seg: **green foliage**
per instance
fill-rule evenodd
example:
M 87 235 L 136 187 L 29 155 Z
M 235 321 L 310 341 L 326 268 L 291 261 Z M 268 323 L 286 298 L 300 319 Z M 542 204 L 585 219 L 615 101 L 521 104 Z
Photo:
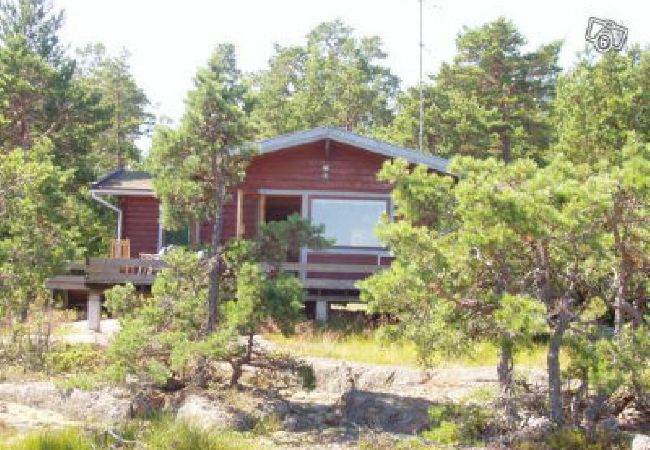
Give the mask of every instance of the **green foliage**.
M 104 292 L 105 298 L 106 298 L 105 305 L 106 309 L 112 314 L 119 316 L 123 316 L 134 310 L 134 308 L 139 307 L 142 303 L 142 298 L 137 297 L 135 287 L 131 282 L 124 285 L 116 285 Z
M 442 421 L 430 430 L 423 433 L 423 437 L 442 444 L 455 444 L 459 442 L 462 436 L 461 430 L 460 430 L 458 425 L 454 422 L 448 421 Z
M 82 373 L 77 373 L 73 375 L 61 378 L 57 378 L 53 381 L 56 387 L 63 390 L 68 391 L 75 389 L 86 391 L 92 391 L 96 389 L 98 385 L 99 379 L 97 375 Z
M 157 197 L 161 199 L 162 219 L 165 228 L 176 229 L 195 223 L 212 223 L 210 252 L 211 262 L 207 300 L 207 319 L 206 331 L 211 334 L 216 328 L 222 288 L 220 284 L 221 264 L 223 255 L 222 234 L 224 220 L 223 209 L 228 197 L 229 190 L 243 180 L 246 166 L 257 148 L 249 143 L 252 137 L 252 129 L 249 118 L 250 108 L 250 96 L 236 63 L 235 50 L 233 44 L 221 44 L 216 47 L 209 60 L 207 66 L 199 69 L 194 80 L 194 89 L 187 93 L 186 110 L 178 129 L 160 126 L 156 130 L 148 163 L 149 169 L 154 175 L 154 185 Z
M 153 176 L 157 196 L 161 199 L 163 224 L 171 229 L 186 225 L 192 220 L 201 223 L 215 221 L 215 216 L 225 202 L 225 189 L 241 181 L 247 163 L 255 149 L 248 144 L 252 136 L 248 120 L 250 97 L 237 67 L 234 47 L 230 44 L 220 44 L 211 55 L 206 66 L 198 70 L 194 80 L 194 89 L 188 92 L 186 103 L 187 107 L 178 130 L 160 125 L 155 130 L 151 152 L 147 164 Z
M 93 345 L 79 344 L 65 344 L 60 346 L 56 346 L 50 349 L 45 356 L 45 367 L 48 372 L 54 374 L 83 373 L 95 373 L 105 365 L 105 352 L 101 349 Z
M 279 271 L 279 265 L 287 261 L 290 256 L 297 256 L 302 247 L 307 247 L 316 250 L 331 246 L 334 242 L 323 237 L 324 225 L 312 225 L 309 221 L 298 214 L 293 213 L 284 221 L 272 221 L 260 224 L 257 237 L 255 239 L 254 259 L 274 265 Z
M 276 45 L 274 54 L 269 61 L 269 67 L 254 76 L 252 81 L 258 92 L 253 117 L 261 137 L 277 136 L 288 132 L 322 126 L 344 127 L 362 131 L 389 124 L 393 116 L 392 107 L 399 89 L 399 80 L 389 69 L 380 64 L 386 58 L 379 36 L 357 38 L 353 36 L 353 30 L 338 20 L 319 24 L 307 36 L 307 44 L 287 47 Z
M 303 292 L 302 284 L 297 278 L 289 274 L 279 274 L 271 279 L 254 263 L 244 263 L 238 273 L 236 301 L 228 302 L 224 305 L 225 315 L 229 323 L 239 328 L 247 334 L 253 333 L 258 325 L 271 319 L 279 326 L 283 333 L 292 333 L 294 325 L 301 316 Z
M 145 423 L 129 422 L 117 430 L 117 434 L 129 441 L 136 442 L 136 448 L 144 447 L 160 450 L 247 450 L 251 448 L 266 448 L 263 444 L 255 440 L 253 436 L 227 429 L 219 430 L 208 430 L 183 422 L 177 422 L 165 416 Z M 108 450 L 125 444 L 116 442 L 110 437 L 102 433 L 85 432 L 76 428 L 68 428 L 60 430 L 51 430 L 34 432 L 9 444 L 0 444 L 0 450 Z M 127 448 L 131 448 L 132 444 L 127 444 Z
M 0 215 L 12 218 L 0 222 L 0 315 L 24 320 L 30 305 L 45 298 L 47 293 L 43 285 L 44 279 L 63 267 L 64 263 L 78 255 L 77 243 L 80 239 L 80 231 L 74 219 L 79 210 L 73 198 L 67 196 L 66 185 L 73 172 L 55 167 L 49 153 L 51 146 L 46 142 L 34 147 L 30 153 L 18 150 L 0 154 Z
M 632 304 L 642 304 L 645 290 L 640 269 L 646 267 L 648 210 L 644 177 L 631 176 L 631 166 L 644 173 L 649 160 L 644 145 L 630 142 L 625 148 L 620 167 L 603 166 L 608 170 L 596 171 L 584 165 L 576 165 L 560 155 L 541 168 L 531 160 L 520 159 L 508 165 L 489 159 L 455 158 L 449 170 L 463 175 L 454 186 L 420 169 L 410 169 L 402 162 L 387 163 L 380 176 L 395 185 L 394 199 L 396 214 L 403 220 L 380 227 L 380 236 L 396 256 L 391 268 L 360 283 L 363 298 L 368 300 L 371 311 L 391 313 L 401 318 L 400 326 L 393 329 L 401 336 L 414 341 L 424 361 L 434 348 L 458 352 L 479 337 L 500 341 L 502 350 L 520 347 L 548 326 L 551 330 L 549 376 L 555 388 L 552 392 L 554 420 L 560 420 L 560 349 L 564 335 L 578 333 L 580 316 L 594 313 L 594 297 L 611 298 L 612 292 L 608 287 L 623 279 L 635 326 L 645 328 Z M 612 281 L 612 266 L 617 268 Z
M 283 274 L 270 278 L 255 264 L 244 259 L 248 246 L 235 243 L 226 254 L 227 265 L 224 277 L 235 277 L 231 282 L 222 283 L 223 297 L 229 299 L 222 304 L 223 327 L 206 337 L 206 300 L 208 288 L 207 261 L 186 250 L 175 250 L 165 256 L 166 266 L 157 277 L 152 289 L 152 297 L 147 299 L 138 298 L 130 287 L 119 288 L 108 295 L 111 308 L 118 308 L 122 313 L 122 328 L 109 352 L 112 363 L 111 374 L 118 380 L 132 374 L 164 384 L 173 373 L 181 375 L 201 358 L 219 359 L 242 353 L 242 349 L 236 342 L 236 337 L 241 333 L 250 334 L 255 332 L 258 325 L 269 320 L 274 320 L 285 333 L 293 331 L 293 325 L 300 317 L 302 306 L 302 287 L 299 281 L 291 275 Z M 120 305 L 137 305 L 132 308 Z
M 584 380 L 596 393 L 610 395 L 622 388 L 635 393 L 641 399 L 650 389 L 650 369 L 647 363 L 650 358 L 650 334 L 647 322 L 645 326 L 635 329 L 629 324 L 624 327 L 619 339 L 614 340 L 605 336 L 600 328 L 591 326 L 570 335 L 566 341 L 571 363 L 567 369 L 567 376 Z
M 316 377 L 315 372 L 312 365 L 308 364 L 302 364 L 297 367 L 297 374 L 301 382 L 302 388 L 306 390 L 311 391 L 316 388 Z
M 147 110 L 150 104 L 143 90 L 137 84 L 131 72 L 128 53 L 125 49 L 116 57 L 109 55 L 102 43 L 88 45 L 77 52 L 78 60 L 77 76 L 83 88 L 99 97 L 99 107 L 111 114 L 106 119 L 109 127 L 94 134 L 92 145 L 92 152 L 88 158 L 96 174 L 106 173 L 115 168 L 140 161 L 140 152 L 136 144 L 137 140 L 147 134 L 154 118 Z
M 633 48 L 627 54 L 610 52 L 597 59 L 589 53 L 582 55 L 574 69 L 559 78 L 557 89 L 557 97 L 553 106 L 553 120 L 556 127 L 558 140 L 551 152 L 556 153 L 560 152 L 576 163 L 596 164 L 606 160 L 612 163 L 620 162 L 623 155 L 621 150 L 627 142 L 629 133 L 634 132 L 643 142 L 650 141 L 650 125 L 647 107 L 650 90 L 648 79 L 650 64 L 650 50 L 641 51 Z
M 536 442 L 524 442 L 515 444 L 513 449 L 520 450 L 553 450 L 557 449 L 576 450 L 621 450 L 628 449 L 630 444 L 626 438 L 622 435 L 609 433 L 601 431 L 593 433 L 588 433 L 581 429 L 575 428 L 563 428 L 544 437 L 542 441 Z
M 466 403 L 490 404 L 494 402 L 497 396 L 497 389 L 492 386 L 486 386 L 477 388 L 472 391 L 461 400 Z
M 203 351 L 207 351 L 206 347 L 197 347 L 203 337 L 202 332 L 205 328 L 205 301 L 207 289 L 207 274 L 204 261 L 200 260 L 196 254 L 180 249 L 165 255 L 166 266 L 158 275 L 152 287 L 152 297 L 142 300 L 141 306 L 132 309 L 121 319 L 122 327 L 109 351 L 109 357 L 112 363 L 111 373 L 115 379 L 123 379 L 125 375 L 132 374 L 164 384 L 174 371 L 180 371 L 197 359 Z M 120 298 L 119 304 L 134 305 L 141 301 L 131 289 L 125 288 L 116 292 L 126 294 L 131 292 L 132 296 Z
M 106 170 L 107 166 L 98 164 L 94 154 L 104 148 L 98 136 L 105 135 L 110 127 L 110 110 L 106 104 L 106 93 L 93 88 L 86 82 L 92 71 L 78 72 L 75 60 L 68 57 L 58 35 L 63 22 L 63 13 L 54 9 L 49 0 L 11 0 L 0 4 L 0 140 L 0 215 L 12 219 L 0 222 L 0 315 L 10 314 L 23 320 L 29 305 L 47 299 L 42 281 L 63 267 L 64 263 L 77 259 L 85 253 L 94 253 L 104 249 L 109 233 L 102 219 L 110 217 L 111 213 L 99 209 L 90 198 L 87 183 Z M 121 108 L 130 108 L 130 101 L 125 98 Z
M 443 404 L 433 406 L 428 410 L 432 425 L 431 429 L 422 433 L 423 437 L 442 444 L 463 444 L 468 445 L 475 444 L 483 435 L 486 429 L 493 417 L 492 412 L 483 407 L 459 404 Z
M 479 158 L 498 157 L 506 161 L 519 157 L 539 157 L 548 146 L 552 136 L 549 118 L 550 103 L 554 94 L 556 80 L 560 70 L 557 63 L 561 43 L 552 42 L 527 53 L 522 52 L 526 40 L 511 22 L 503 17 L 475 28 L 464 27 L 456 41 L 457 53 L 452 64 L 443 64 L 439 72 L 424 89 L 425 109 L 424 151 L 445 156 L 470 155 Z M 392 126 L 378 131 L 376 135 L 413 147 L 418 147 L 419 89 L 413 88 L 400 98 L 398 114 Z

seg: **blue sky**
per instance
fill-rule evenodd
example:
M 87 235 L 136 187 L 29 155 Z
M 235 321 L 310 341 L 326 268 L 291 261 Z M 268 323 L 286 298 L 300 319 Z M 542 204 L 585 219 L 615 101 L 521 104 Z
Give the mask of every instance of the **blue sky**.
M 389 55 L 386 63 L 402 80 L 403 86 L 416 84 L 418 77 L 418 20 L 419 8 L 417 0 L 183 0 L 54 0 L 55 7 L 66 9 L 66 21 L 63 32 L 63 39 L 75 49 L 89 42 L 103 42 L 111 52 L 117 53 L 123 46 L 130 51 L 133 73 L 154 104 L 154 113 L 176 120 L 183 112 L 183 101 L 197 67 L 203 65 L 215 43 L 229 41 L 236 45 L 241 68 L 247 72 L 263 68 L 272 52 L 273 42 L 286 45 L 300 43 L 308 31 L 321 22 L 339 18 L 353 27 L 360 34 L 376 34 L 380 36 Z M 442 61 L 450 60 L 454 54 L 455 37 L 464 25 L 475 26 L 503 15 L 513 21 L 528 39 L 531 47 L 556 39 L 564 40 L 561 62 L 566 69 L 585 46 L 584 35 L 588 17 L 595 16 L 611 19 L 629 28 L 629 41 L 650 45 L 650 0 L 608 0 L 551 1 L 497 0 L 473 1 L 424 0 L 424 73 L 434 73 Z

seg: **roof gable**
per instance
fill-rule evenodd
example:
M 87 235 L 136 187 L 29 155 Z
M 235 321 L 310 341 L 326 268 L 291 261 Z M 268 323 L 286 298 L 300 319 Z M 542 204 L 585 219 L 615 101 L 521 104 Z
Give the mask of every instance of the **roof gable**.
M 335 141 L 390 158 L 402 158 L 413 164 L 422 164 L 437 172 L 448 174 L 447 169 L 449 160 L 437 156 L 425 154 L 415 150 L 398 146 L 354 133 L 340 128 L 326 127 L 322 127 L 296 132 L 258 141 L 260 154 L 267 154 L 314 142 L 325 140 Z M 142 171 L 132 171 L 121 168 L 108 174 L 91 185 L 92 190 L 105 193 L 118 193 L 122 195 L 149 195 L 154 191 L 150 173 Z
M 295 132 L 259 141 L 260 153 L 266 154 L 309 143 L 329 139 L 391 158 L 402 158 L 413 164 L 422 164 L 438 172 L 447 173 L 448 160 L 437 156 L 425 154 L 416 150 L 398 146 L 354 133 L 340 128 L 322 127 L 308 130 Z

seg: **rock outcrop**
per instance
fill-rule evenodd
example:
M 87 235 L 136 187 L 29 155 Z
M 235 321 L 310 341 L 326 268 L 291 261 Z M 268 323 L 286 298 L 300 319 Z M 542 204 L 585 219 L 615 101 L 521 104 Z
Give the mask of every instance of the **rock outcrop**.
M 131 413 L 131 397 L 127 391 L 113 388 L 108 388 L 92 391 L 83 391 L 78 389 L 66 390 L 60 389 L 50 382 L 24 382 L 22 383 L 8 383 L 0 384 L 0 401 L 19 403 L 28 406 L 57 412 L 69 418 L 86 422 L 109 423 L 119 422 L 130 417 Z

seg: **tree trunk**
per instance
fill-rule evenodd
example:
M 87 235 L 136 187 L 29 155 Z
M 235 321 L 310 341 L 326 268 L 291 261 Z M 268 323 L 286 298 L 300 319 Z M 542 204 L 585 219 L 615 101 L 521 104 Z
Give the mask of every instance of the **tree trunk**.
M 212 333 L 216 327 L 218 319 L 221 261 L 221 238 L 223 226 L 223 205 L 225 197 L 225 184 L 222 176 L 217 175 L 215 194 L 215 214 L 211 240 L 212 252 L 211 257 L 212 261 L 212 265 L 209 276 L 208 309 L 208 318 L 206 330 L 208 334 Z
M 502 143 L 502 157 L 505 164 L 508 164 L 512 162 L 512 158 L 511 141 L 510 137 L 508 133 L 504 133 L 501 137 Z
M 590 402 L 588 406 L 585 410 L 583 416 L 583 421 L 582 425 L 589 431 L 593 429 L 602 411 L 606 401 L 610 396 L 602 392 L 599 392 Z
M 231 361 L 231 365 L 232 371 L 230 382 L 230 387 L 237 387 L 239 384 L 239 380 L 243 372 L 242 369 L 242 359 L 236 359 Z
M 547 358 L 550 411 L 550 420 L 558 425 L 563 425 L 563 412 L 562 383 L 560 361 L 560 352 L 563 335 L 568 327 L 569 321 L 568 314 L 564 304 L 559 314 L 558 322 L 553 330 L 551 334 Z
M 241 376 L 243 372 L 243 365 L 251 362 L 253 356 L 254 334 L 254 329 L 248 332 L 248 337 L 246 347 L 246 353 L 242 358 L 230 360 L 232 371 L 230 382 L 230 387 L 234 387 L 238 386 Z
M 615 270 L 614 277 L 614 287 L 615 291 L 614 306 L 614 329 L 617 340 L 620 340 L 624 321 L 623 319 L 624 295 L 625 281 L 624 270 Z
M 506 419 L 510 424 L 515 423 L 520 419 L 514 401 L 514 381 L 513 376 L 514 372 L 513 349 L 512 334 L 509 332 L 504 332 L 501 337 L 499 351 L 499 359 L 497 368 L 499 387 L 500 392 L 499 397 L 500 402 L 503 406 Z

